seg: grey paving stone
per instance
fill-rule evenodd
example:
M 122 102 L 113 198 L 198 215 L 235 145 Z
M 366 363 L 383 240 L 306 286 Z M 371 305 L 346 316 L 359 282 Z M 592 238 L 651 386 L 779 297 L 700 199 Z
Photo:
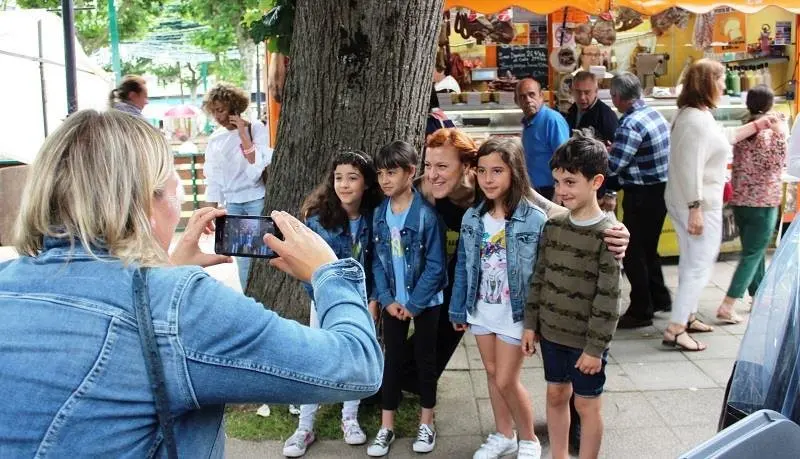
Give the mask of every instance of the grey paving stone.
M 637 390 L 636 386 L 623 368 L 620 365 L 610 364 L 605 367 L 606 377 L 606 383 L 604 389 L 605 392 L 628 392 Z
M 661 330 L 660 330 L 653 326 L 634 329 L 617 329 L 614 336 L 611 346 L 613 349 L 615 342 L 623 340 L 652 339 L 661 335 Z
M 604 433 L 603 442 L 599 458 L 608 459 L 673 459 L 679 455 L 683 449 L 674 433 L 668 427 L 654 427 L 652 428 L 615 429 L 607 428 Z
M 469 397 L 453 401 L 438 403 L 436 409 L 436 427 L 441 439 L 448 436 L 481 435 L 481 424 L 479 419 L 477 405 L 473 397 Z
M 482 370 L 471 370 L 469 372 L 475 397 L 480 398 L 489 398 L 488 383 L 486 377 L 486 372 Z
M 661 341 L 661 336 L 655 339 L 639 340 L 632 340 L 612 341 L 610 349 L 610 354 L 617 363 L 641 363 L 664 362 L 675 362 L 686 361 L 686 359 L 681 353 L 662 346 Z
M 466 346 L 466 353 L 469 366 L 470 370 L 483 370 L 484 368 L 483 364 L 478 347 L 477 346 Z
M 672 427 L 672 430 L 678 439 L 683 448 L 683 452 L 687 452 L 691 450 L 711 438 L 717 433 L 716 424 L 712 425 L 692 426 L 680 426 Z
M 719 359 L 713 359 L 695 360 L 694 362 L 700 369 L 720 386 L 725 387 L 731 374 L 735 360 L 734 358 L 723 358 Z
M 646 399 L 664 420 L 668 426 L 716 426 L 724 398 L 724 391 L 720 388 L 712 389 L 684 390 L 655 391 L 647 393 Z
M 619 393 L 605 393 L 603 396 L 603 405 L 602 412 L 604 423 L 607 429 L 615 429 L 641 427 L 666 427 L 665 423 L 655 410 L 647 401 L 645 394 L 640 392 L 621 392 Z
M 433 452 L 426 454 L 420 454 L 413 452 L 412 448 L 413 438 L 403 438 L 399 439 L 393 443 L 390 453 L 386 457 L 393 459 L 398 458 L 402 459 L 409 458 L 418 459 L 422 457 L 429 458 L 466 458 L 471 457 L 474 452 L 480 445 L 483 439 L 482 436 L 477 435 L 473 436 L 443 437 L 437 437 L 436 446 Z M 337 456 L 340 458 L 345 456 Z
M 461 403 L 467 400 L 474 399 L 475 396 L 469 371 L 445 371 L 440 378 L 438 386 L 437 396 L 439 404 L 448 403 Z
M 737 355 L 741 341 L 739 337 L 731 335 L 724 336 L 720 335 L 716 336 L 705 334 L 705 336 L 695 336 L 695 339 L 704 343 L 707 345 L 706 350 L 699 352 L 685 352 L 683 353 L 689 360 L 700 360 L 725 358 L 734 359 Z
M 653 391 L 675 389 L 704 388 L 714 388 L 718 385 L 691 362 L 686 361 L 682 362 L 629 363 L 620 365 L 639 391 Z
M 467 346 L 473 347 L 477 346 L 477 344 L 474 337 L 470 332 L 466 332 L 463 336 L 462 341 L 463 344 Z
M 466 347 L 462 345 L 457 347 L 446 368 L 446 370 L 468 370 L 469 366 L 467 356 Z

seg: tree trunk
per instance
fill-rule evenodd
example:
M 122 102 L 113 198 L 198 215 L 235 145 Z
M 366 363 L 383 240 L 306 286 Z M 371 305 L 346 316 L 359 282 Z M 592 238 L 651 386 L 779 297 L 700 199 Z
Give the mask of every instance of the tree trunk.
M 240 24 L 236 26 L 237 45 L 240 55 L 240 63 L 244 76 L 244 88 L 249 96 L 253 91 L 254 74 L 256 53 L 256 45 L 249 36 L 245 27 Z
M 403 2 L 384 0 L 298 0 L 295 15 L 292 43 L 278 131 L 276 150 L 272 164 L 268 169 L 265 214 L 279 208 L 298 216 L 301 202 L 323 178 L 333 154 L 340 149 L 358 149 L 373 154 L 382 146 L 394 140 L 408 141 L 417 147 L 421 147 L 431 87 L 437 35 L 444 0 L 411 0 Z M 299 282 L 272 269 L 262 259 L 253 263 L 247 293 L 283 316 L 307 322 L 309 300 Z

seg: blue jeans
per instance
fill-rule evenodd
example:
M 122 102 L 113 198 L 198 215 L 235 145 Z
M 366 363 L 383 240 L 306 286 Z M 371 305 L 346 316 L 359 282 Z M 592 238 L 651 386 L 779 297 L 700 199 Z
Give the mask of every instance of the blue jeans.
M 242 203 L 226 203 L 226 208 L 229 215 L 238 215 L 261 216 L 264 206 L 264 198 L 258 199 Z M 237 257 L 237 264 L 240 282 L 243 291 L 246 289 L 250 266 L 251 261 L 251 257 Z

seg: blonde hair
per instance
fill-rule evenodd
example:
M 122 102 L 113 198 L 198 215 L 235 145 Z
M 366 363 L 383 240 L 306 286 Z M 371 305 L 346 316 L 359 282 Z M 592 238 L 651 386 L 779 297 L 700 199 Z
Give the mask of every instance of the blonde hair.
M 49 236 L 69 241 L 73 247 L 79 241 L 90 254 L 96 256 L 93 249 L 104 249 L 124 262 L 152 266 L 168 264 L 168 254 L 158 244 L 151 230 L 152 199 L 162 197 L 167 180 L 174 174 L 171 151 L 165 139 L 157 130 L 137 117 L 114 110 L 103 112 L 83 110 L 68 117 L 60 127 L 47 138 L 33 164 L 28 177 L 16 226 L 15 247 L 20 254 L 36 256 L 43 250 L 44 237 Z
M 700 109 L 704 108 L 715 109 L 722 95 L 717 85 L 717 81 L 725 74 L 725 69 L 723 65 L 716 61 L 708 59 L 700 59 L 690 65 L 686 73 L 682 82 L 683 88 L 677 100 L 677 104 L 678 108 L 691 107 Z

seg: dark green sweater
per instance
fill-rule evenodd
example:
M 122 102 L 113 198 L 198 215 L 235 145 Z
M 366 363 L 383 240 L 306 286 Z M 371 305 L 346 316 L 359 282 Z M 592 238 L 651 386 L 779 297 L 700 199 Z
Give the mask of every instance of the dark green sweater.
M 598 357 L 607 349 L 615 331 L 620 312 L 620 265 L 603 240 L 603 231 L 613 226 L 612 219 L 606 218 L 595 225 L 582 227 L 569 222 L 569 213 L 550 218 L 541 233 L 537 260 L 526 305 L 525 328 L 535 330 L 548 341 L 583 350 L 587 354 Z

